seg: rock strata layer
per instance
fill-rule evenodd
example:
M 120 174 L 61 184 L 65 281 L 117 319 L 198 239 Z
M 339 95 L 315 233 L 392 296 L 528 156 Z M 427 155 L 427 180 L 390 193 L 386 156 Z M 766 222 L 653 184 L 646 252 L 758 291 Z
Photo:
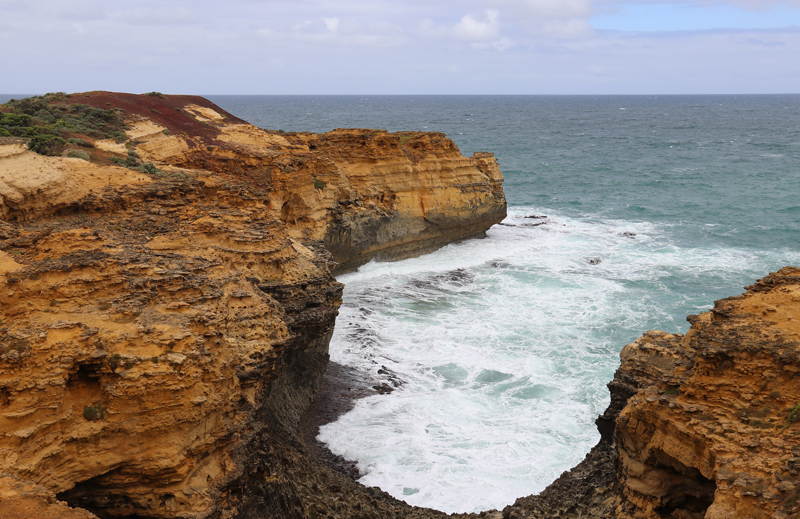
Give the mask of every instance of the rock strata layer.
M 71 504 L 103 517 L 321 517 L 326 509 L 388 517 L 404 505 L 375 490 L 365 490 L 308 456 L 298 423 L 317 391 L 328 360 L 327 350 L 343 288 L 331 273 L 354 268 L 373 258 L 392 259 L 419 254 L 456 240 L 477 236 L 505 216 L 502 176 L 491 153 L 465 157 L 443 134 L 370 130 L 337 130 L 323 135 L 261 131 L 199 97 L 94 93 L 60 97 L 59 103 L 80 103 L 115 112 L 125 119 L 127 140 L 93 140 L 86 135 L 75 135 L 90 160 L 34 154 L 18 138 L 0 141 L 0 494 L 0 516 L 49 517 Z M 340 507 L 335 496 L 350 485 L 359 493 Z M 91 514 L 75 509 L 74 518 Z

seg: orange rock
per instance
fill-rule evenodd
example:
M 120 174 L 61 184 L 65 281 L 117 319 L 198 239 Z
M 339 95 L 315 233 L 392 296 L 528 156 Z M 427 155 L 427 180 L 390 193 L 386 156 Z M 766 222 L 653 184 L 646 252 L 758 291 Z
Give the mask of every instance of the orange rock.
M 14 142 L 0 148 L 0 473 L 100 514 L 181 517 L 229 516 L 244 508 L 290 491 L 271 489 L 304 463 L 298 420 L 314 396 L 327 363 L 327 348 L 343 290 L 330 271 L 356 267 L 371 259 L 405 257 L 481 233 L 506 215 L 499 169 L 489 153 L 466 159 L 443 134 L 393 133 L 341 129 L 324 135 L 270 133 L 243 122 L 203 99 L 190 96 L 139 96 L 101 92 L 87 94 L 79 100 L 106 109 L 108 103 L 121 108 L 128 123 L 128 143 L 99 143 L 92 161 L 35 155 Z M 0 503 L 0 518 L 50 513 L 66 507 L 53 499 L 39 507 L 25 497 L 9 494 Z M 102 154 L 128 152 L 158 167 L 149 174 L 111 164 Z M 251 471 L 265 464 L 257 485 L 249 483 Z M 243 484 L 262 489 L 242 494 Z

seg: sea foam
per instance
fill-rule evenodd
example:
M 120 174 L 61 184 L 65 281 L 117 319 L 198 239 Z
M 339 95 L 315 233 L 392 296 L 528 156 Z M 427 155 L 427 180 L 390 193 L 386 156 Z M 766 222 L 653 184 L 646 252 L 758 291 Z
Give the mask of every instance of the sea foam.
M 741 286 L 742 264 L 759 273 L 780 254 L 797 263 L 799 253 L 678 246 L 667 230 L 650 223 L 559 216 L 535 207 L 516 207 L 502 224 L 490 229 L 487 238 L 450 245 L 430 255 L 394 263 L 371 263 L 339 279 L 347 285 L 331 348 L 331 360 L 358 368 L 376 384 L 398 385 L 392 393 L 361 399 L 353 410 L 321 428 L 319 437 L 333 452 L 358 462 L 362 483 L 378 487 L 412 504 L 456 513 L 504 507 L 520 496 L 538 492 L 564 471 L 577 464 L 599 438 L 593 422 L 608 404 L 607 383 L 613 378 L 620 348 L 652 327 L 679 334 L 689 328 L 684 316 L 705 310 L 733 284 Z

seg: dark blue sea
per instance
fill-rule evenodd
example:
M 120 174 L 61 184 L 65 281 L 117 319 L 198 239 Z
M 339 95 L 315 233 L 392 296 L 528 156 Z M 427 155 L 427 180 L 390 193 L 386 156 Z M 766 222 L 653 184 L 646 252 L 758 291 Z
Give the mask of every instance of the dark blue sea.
M 651 328 L 680 334 L 689 329 L 685 317 L 709 309 L 715 299 L 741 294 L 745 285 L 786 265 L 800 265 L 800 95 L 747 96 L 208 96 L 211 100 L 237 116 L 263 128 L 321 132 L 347 127 L 444 131 L 467 156 L 476 151 L 494 151 L 504 175 L 510 216 L 483 239 L 454 244 L 424 257 L 393 263 L 373 263 L 340 278 L 347 286 L 331 349 L 332 360 L 359 368 L 379 382 L 383 365 L 405 383 L 392 393 L 360 400 L 355 409 L 321 430 L 321 437 L 334 452 L 359 462 L 363 483 L 379 487 L 411 503 L 453 512 L 501 508 L 521 496 L 540 491 L 563 471 L 577 464 L 598 439 L 593 420 L 608 406 L 607 383 L 612 379 L 621 348 Z

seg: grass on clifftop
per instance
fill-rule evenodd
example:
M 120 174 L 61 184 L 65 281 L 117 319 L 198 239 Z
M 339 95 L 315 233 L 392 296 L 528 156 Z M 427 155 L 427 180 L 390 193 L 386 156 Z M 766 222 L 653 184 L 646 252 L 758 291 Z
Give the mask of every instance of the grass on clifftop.
M 10 101 L 0 106 L 0 137 L 17 137 L 26 142 L 29 150 L 47 156 L 65 156 L 89 161 L 96 160 L 87 152 L 69 147 L 94 148 L 93 143 L 85 139 L 114 139 L 121 143 L 129 140 L 125 132 L 126 127 L 121 109 L 102 109 L 79 103 L 70 103 L 71 95 L 63 93 L 49 93 L 44 95 Z M 127 157 L 123 158 L 110 154 L 103 154 L 109 162 L 153 176 L 164 176 L 162 172 L 151 163 L 141 163 L 134 151 L 130 150 Z M 160 93 L 152 92 L 144 95 L 162 97 Z M 126 146 L 136 144 L 136 141 L 129 141 Z
M 44 95 L 10 101 L 0 106 L 0 137 L 19 137 L 28 140 L 29 149 L 43 155 L 57 156 L 62 154 L 68 143 L 80 140 L 85 147 L 86 142 L 73 136 L 83 136 L 95 139 L 116 139 L 121 141 L 127 139 L 125 132 L 125 124 L 119 112 L 113 109 L 105 110 L 78 103 L 70 103 L 70 95 L 62 93 L 49 93 Z

